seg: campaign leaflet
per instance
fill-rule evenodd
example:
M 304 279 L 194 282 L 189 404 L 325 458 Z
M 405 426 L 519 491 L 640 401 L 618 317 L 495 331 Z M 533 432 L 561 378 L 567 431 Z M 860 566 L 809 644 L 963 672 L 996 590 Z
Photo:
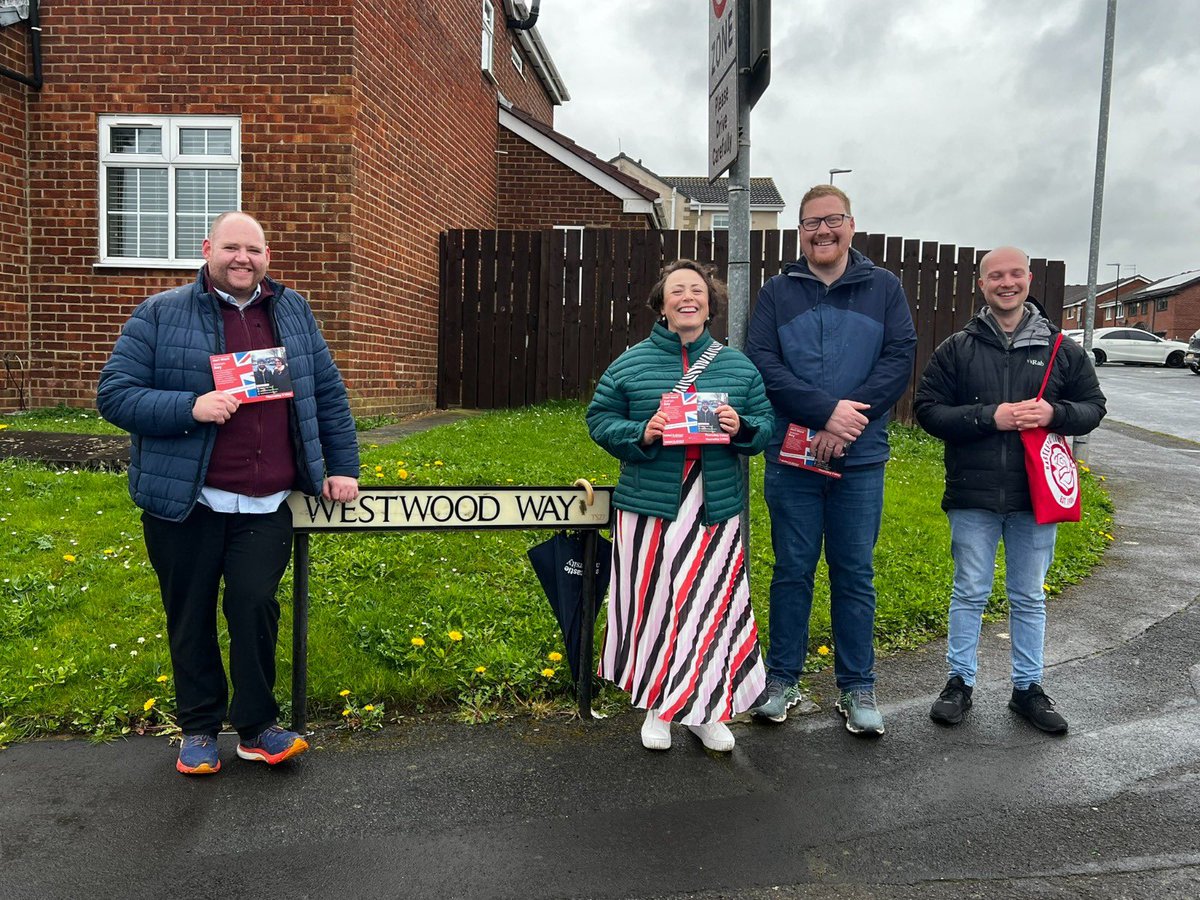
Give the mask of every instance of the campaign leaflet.
M 812 448 L 812 442 L 818 431 L 791 423 L 788 427 L 779 455 L 779 463 L 795 466 L 819 474 L 834 478 L 842 478 L 840 471 L 844 464 L 844 457 L 833 457 L 827 462 L 818 461 Z
M 293 388 L 286 360 L 286 351 L 284 347 L 276 347 L 267 349 L 212 355 L 210 361 L 216 389 L 237 396 L 245 404 L 293 397 Z
M 672 390 L 662 395 L 660 410 L 668 415 L 661 443 L 665 446 L 674 446 L 696 444 L 729 444 L 730 436 L 721 430 L 716 411 L 717 407 L 728 403 L 728 393 L 696 392 L 684 394 Z

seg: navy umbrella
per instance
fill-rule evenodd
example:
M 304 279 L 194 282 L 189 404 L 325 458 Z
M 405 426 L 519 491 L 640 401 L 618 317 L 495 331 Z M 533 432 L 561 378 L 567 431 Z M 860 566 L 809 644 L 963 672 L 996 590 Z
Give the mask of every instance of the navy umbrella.
M 528 554 L 535 572 L 548 598 L 564 636 L 565 646 L 573 681 L 578 685 L 580 680 L 582 597 L 584 566 L 584 534 L 580 532 L 558 532 L 551 538 L 529 549 Z M 598 534 L 598 545 L 593 576 L 595 589 L 591 621 L 586 623 L 587 633 L 593 634 L 595 616 L 609 585 L 611 566 L 611 543 Z

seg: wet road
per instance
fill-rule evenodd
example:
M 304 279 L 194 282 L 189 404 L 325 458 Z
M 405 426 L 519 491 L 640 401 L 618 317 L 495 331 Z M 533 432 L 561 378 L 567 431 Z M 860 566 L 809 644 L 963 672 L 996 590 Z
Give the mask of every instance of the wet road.
M 1200 378 L 1189 370 L 1107 364 L 1096 369 L 1108 402 L 1108 418 L 1152 431 L 1200 442 Z

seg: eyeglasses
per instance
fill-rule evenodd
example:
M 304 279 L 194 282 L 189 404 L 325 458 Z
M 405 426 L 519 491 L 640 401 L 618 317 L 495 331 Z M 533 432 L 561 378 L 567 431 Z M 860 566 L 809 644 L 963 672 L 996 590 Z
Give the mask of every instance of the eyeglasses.
M 843 224 L 845 220 L 852 217 L 847 214 L 832 214 L 822 217 L 815 217 L 805 218 L 800 220 L 800 226 L 806 231 L 816 231 L 823 221 L 830 229 L 838 228 Z

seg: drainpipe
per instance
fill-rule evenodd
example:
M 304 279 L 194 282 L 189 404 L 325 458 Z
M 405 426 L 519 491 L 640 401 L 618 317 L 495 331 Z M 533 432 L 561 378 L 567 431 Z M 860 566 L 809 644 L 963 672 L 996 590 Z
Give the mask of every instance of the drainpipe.
M 41 30 L 38 8 L 38 0 L 30 0 L 29 4 L 28 19 L 29 39 L 33 69 L 33 75 L 29 76 L 0 66 L 0 76 L 7 77 L 29 86 L 36 90 L 40 90 L 43 85 L 43 79 L 41 45 Z
M 509 28 L 513 30 L 528 30 L 534 27 L 537 21 L 539 13 L 540 0 L 532 0 L 532 4 L 525 19 L 518 19 L 511 15 L 508 16 L 506 21 Z M 515 3 L 511 7 L 516 11 Z

